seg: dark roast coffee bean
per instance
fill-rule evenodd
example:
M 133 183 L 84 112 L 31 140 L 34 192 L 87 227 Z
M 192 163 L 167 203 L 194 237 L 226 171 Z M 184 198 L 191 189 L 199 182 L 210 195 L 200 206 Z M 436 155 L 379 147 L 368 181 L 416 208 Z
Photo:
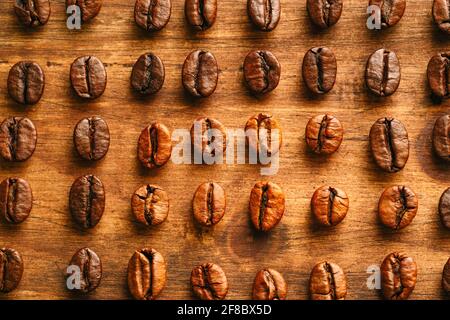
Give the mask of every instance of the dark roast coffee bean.
M 132 70 L 131 79 L 131 84 L 134 90 L 135 90 L 143 95 L 151 95 L 157 93 L 162 87 L 164 83 L 165 77 L 165 67 L 160 58 L 152 53 L 146 53 L 141 55 L 134 65 Z
M 314 24 L 322 29 L 325 29 L 337 23 L 341 15 L 343 6 L 343 0 L 307 0 L 307 9 L 309 16 L 311 20 Z
M 248 0 L 247 4 L 247 8 L 248 14 L 251 20 L 255 26 L 259 29 L 263 31 L 271 31 L 276 28 L 280 19 L 281 11 L 281 7 L 280 0 Z
M 378 6 L 380 10 L 381 20 L 381 28 L 384 29 L 396 25 L 401 19 L 404 13 L 406 6 L 406 0 L 369 0 L 369 6 L 373 5 Z
M 9 96 L 18 103 L 32 105 L 37 103 L 42 97 L 45 85 L 45 77 L 43 71 L 40 66 L 36 63 L 28 61 L 22 61 L 17 63 L 10 69 L 7 83 Z
M 220 185 L 216 183 L 211 182 L 207 182 L 200 185 L 197 189 L 194 195 L 193 200 L 193 212 L 195 220 L 200 224 L 206 226 L 211 226 L 217 224 L 223 217 L 225 213 L 226 207 L 226 197 L 224 189 Z
M 393 186 L 385 189 L 379 200 L 378 209 L 379 218 L 385 226 L 394 230 L 398 230 L 406 227 L 411 223 L 416 215 L 418 208 L 418 198 L 411 189 L 405 186 Z
M 443 115 L 436 120 L 433 131 L 432 138 L 433 145 L 433 149 L 436 155 L 443 160 L 450 161 L 450 115 Z
M 326 114 L 324 115 L 319 115 L 311 118 L 306 126 L 305 135 L 308 147 L 317 154 L 333 154 L 339 147 L 343 139 L 344 130 L 340 121 L 333 116 Z
M 379 49 L 370 56 L 367 62 L 365 74 L 366 86 L 372 93 L 378 96 L 388 96 L 393 94 L 397 89 L 400 83 L 401 75 L 400 65 L 397 57 L 395 53 L 386 49 Z
M 105 206 L 105 192 L 103 184 L 99 178 L 93 175 L 84 175 L 75 180 L 71 188 L 69 198 L 69 205 L 71 213 L 75 221 L 82 227 L 86 229 L 95 227 L 99 222 L 103 214 Z
M 349 199 L 346 193 L 338 188 L 334 188 L 329 186 L 322 186 L 316 190 L 312 197 L 311 202 L 311 209 L 317 222 L 321 225 L 326 226 L 334 226 L 340 223 L 346 216 L 347 212 L 349 208 Z
M 283 191 L 277 184 L 270 182 L 257 182 L 253 188 L 250 195 L 249 208 L 251 220 L 257 231 L 268 231 L 274 228 L 279 223 L 285 212 L 285 196 Z
M 190 132 L 191 134 L 191 141 L 194 147 L 195 151 L 202 154 L 206 153 L 215 156 L 217 152 L 224 153 L 226 149 L 226 143 L 227 139 L 226 130 L 224 126 L 217 120 L 212 118 L 200 117 L 195 120 Z
M 344 300 L 347 293 L 347 279 L 343 270 L 335 263 L 325 261 L 315 265 L 311 272 L 309 286 L 311 300 Z
M 138 26 L 145 30 L 150 31 L 155 31 L 163 29 L 167 24 L 170 18 L 171 14 L 171 0 L 136 0 L 134 12 L 135 21 Z
M 138 300 L 154 300 L 161 292 L 165 286 L 167 275 L 167 269 L 165 261 L 162 255 L 154 249 L 149 249 L 145 248 L 135 252 L 131 258 L 128 265 L 128 284 L 129 290 L 133 297 Z
M 303 60 L 302 73 L 304 82 L 310 91 L 316 94 L 321 94 L 329 92 L 333 87 L 335 83 L 337 71 L 337 65 L 335 56 L 331 49 L 324 47 L 317 47 L 315 48 L 311 48 L 305 55 Z
M 97 116 L 92 116 L 94 117 L 85 118 L 79 121 L 74 130 L 73 137 L 74 144 L 79 155 L 86 160 L 99 160 L 105 156 L 108 151 L 110 143 L 110 137 L 108 125 L 103 119 Z
M 448 229 L 450 229 L 450 188 L 447 188 L 442 194 L 440 198 L 439 205 L 439 207 L 438 207 L 441 220 L 443 225 Z
M 279 149 L 281 148 L 282 142 L 282 132 L 281 127 L 278 121 L 269 114 L 265 113 L 259 113 L 248 120 L 246 124 L 245 129 L 248 141 L 251 148 L 257 152 L 261 152 L 269 157 L 274 154 L 278 153 Z M 273 143 L 274 138 L 278 140 L 277 142 Z
M 372 125 L 369 136 L 371 149 L 373 157 L 378 166 L 385 171 L 392 173 L 397 172 L 404 168 L 409 157 L 409 143 L 407 130 L 401 122 L 393 118 L 380 118 Z
M 158 225 L 164 222 L 167 218 L 169 211 L 169 199 L 166 191 L 157 185 L 152 185 L 148 184 L 140 187 L 134 193 L 131 200 L 131 206 L 134 217 L 140 223 L 151 226 Z
M 218 64 L 213 54 L 209 52 L 201 50 L 197 50 L 190 53 L 185 60 L 182 71 L 182 82 L 185 89 L 194 97 L 207 97 L 214 93 L 218 82 Z
M 44 25 L 48 22 L 50 15 L 51 11 L 50 2 L 49 0 L 15 0 L 14 9 L 16 15 L 22 24 L 29 27 L 34 27 Z
M 440 30 L 444 31 L 448 34 L 450 34 L 450 13 L 449 4 L 447 0 L 434 0 L 433 3 L 432 9 L 432 13 L 434 21 Z
M 450 73 L 449 69 L 450 65 L 450 52 L 446 53 L 440 53 L 436 55 L 431 58 L 428 64 L 427 71 L 428 82 L 431 89 L 432 93 L 435 97 L 442 98 L 447 98 L 450 94 L 449 95 L 450 83 Z
M 206 263 L 196 267 L 192 270 L 191 277 L 191 283 L 193 291 L 198 298 L 202 300 L 222 300 L 226 297 L 228 290 L 228 284 L 226 276 L 224 272 L 221 267 L 215 264 L 211 263 Z
M 102 6 L 102 0 L 66 0 L 66 7 L 73 5 L 77 5 L 80 9 L 81 17 L 82 22 L 86 22 L 96 17 L 100 11 Z
M 158 122 L 154 122 L 143 130 L 140 135 L 138 142 L 138 149 L 137 147 L 138 158 L 142 165 L 150 169 L 157 167 L 160 167 L 167 163 L 171 156 L 172 149 L 171 136 L 168 128 L 164 125 Z
M 287 292 L 287 285 L 282 275 L 277 271 L 273 269 L 267 268 L 269 269 L 264 269 L 258 272 L 256 275 L 253 286 L 253 300 L 285 300 Z
M 26 180 L 19 178 L 7 178 L 0 183 L 0 212 L 7 222 L 17 224 L 26 220 L 31 212 L 33 200 L 32 190 L 29 184 Z
M 80 273 L 80 284 L 79 288 L 71 289 L 77 292 L 83 293 L 87 293 L 92 291 L 96 289 L 100 284 L 102 276 L 102 264 L 100 259 L 96 253 L 92 250 L 88 248 L 82 248 L 75 253 L 70 261 L 69 266 L 78 266 Z
M 35 150 L 37 141 L 37 134 L 35 126 L 28 118 L 17 117 L 13 117 L 4 120 L 0 126 L 0 154 L 4 160 L 8 161 L 19 162 L 29 159 L 33 154 Z
M 445 265 L 443 272 L 442 279 L 442 287 L 444 291 L 448 294 L 450 294 L 450 257 L 449 259 Z
M 74 90 L 79 97 L 89 99 L 95 99 L 101 96 L 105 90 L 107 82 L 107 75 L 106 70 L 102 62 L 97 58 L 93 56 L 84 56 L 76 59 L 71 65 L 70 74 L 71 83 Z
M 194 29 L 199 30 L 205 30 L 210 28 L 214 23 L 216 19 L 217 13 L 217 0 L 185 0 L 185 12 L 186 18 L 188 22 Z
M 415 261 L 404 253 L 399 253 L 395 252 L 388 255 L 384 260 L 381 266 L 381 278 L 383 294 L 385 299 L 394 300 L 404 300 L 408 298 L 414 289 L 417 278 L 417 267 Z
M 0 248 L 0 292 L 7 293 L 15 289 L 19 284 L 21 280 L 24 269 L 23 261 L 21 255 L 15 249 L 7 248 Z
M 248 88 L 255 94 L 265 94 L 275 89 L 278 85 L 280 78 L 281 66 L 276 57 L 270 51 L 251 51 L 246 57 L 244 63 L 244 75 Z

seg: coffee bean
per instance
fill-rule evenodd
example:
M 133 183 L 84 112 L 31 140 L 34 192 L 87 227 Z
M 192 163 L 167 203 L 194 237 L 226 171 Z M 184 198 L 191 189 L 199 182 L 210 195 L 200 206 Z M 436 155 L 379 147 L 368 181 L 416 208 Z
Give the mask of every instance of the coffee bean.
M 450 63 L 450 52 L 435 54 L 430 60 L 428 64 L 427 71 L 428 82 L 431 89 L 433 95 L 438 98 L 446 98 L 450 96 L 450 69 L 449 71 Z
M 438 207 L 441 220 L 443 225 L 448 229 L 450 229 L 450 188 L 447 188 L 442 194 L 439 201 L 439 205 Z
M 279 123 L 272 115 L 265 113 L 259 113 L 248 120 L 246 124 L 245 129 L 249 146 L 259 154 L 260 153 L 267 155 L 269 157 L 278 153 L 282 143 L 282 131 Z
M 329 92 L 333 87 L 335 83 L 337 71 L 337 65 L 335 56 L 331 49 L 324 47 L 317 47 L 315 48 L 311 48 L 305 55 L 303 60 L 302 73 L 304 82 L 310 91 L 316 94 L 321 94 Z
M 205 30 L 210 28 L 214 23 L 216 19 L 217 13 L 217 0 L 185 0 L 185 12 L 186 18 L 188 22 L 194 29 L 199 30 Z
M 190 132 L 192 145 L 194 146 L 195 152 L 203 154 L 209 154 L 213 156 L 220 153 L 221 154 L 225 153 L 227 140 L 226 130 L 222 123 L 215 119 L 211 118 L 204 117 L 200 117 L 195 120 Z
M 103 1 L 101 0 L 66 0 L 66 7 L 68 7 L 72 5 L 75 5 L 79 7 L 81 15 L 81 18 L 82 22 L 86 22 L 93 19 L 94 18 L 98 15 L 101 9 Z
M 171 156 L 172 149 L 171 136 L 168 128 L 164 125 L 158 122 L 154 122 L 145 128 L 141 133 L 138 142 L 137 152 L 139 161 L 147 168 L 151 169 L 156 167 L 160 167 L 167 163 Z
M 31 212 L 33 200 L 32 190 L 29 184 L 26 180 L 19 178 L 7 178 L 0 183 L 0 212 L 7 222 L 17 224 L 26 220 Z
M 386 49 L 380 49 L 372 53 L 367 62 L 365 73 L 366 87 L 375 95 L 383 97 L 392 95 L 397 89 L 399 85 L 401 77 L 401 73 L 399 61 L 395 53 Z
M 222 300 L 226 297 L 228 290 L 228 282 L 225 274 L 221 267 L 213 263 L 206 263 L 196 267 L 192 270 L 191 277 L 191 283 L 193 291 L 198 298 L 202 300 Z
M 84 56 L 76 59 L 71 65 L 70 74 L 71 83 L 74 90 L 79 97 L 89 99 L 95 99 L 99 97 L 104 93 L 107 83 L 107 75 L 106 70 L 102 62 L 97 58 L 93 56 Z
M 45 85 L 45 77 L 42 69 L 37 63 L 28 61 L 22 61 L 17 63 L 10 69 L 7 83 L 9 96 L 18 103 L 30 105 L 36 104 L 42 97 Z
M 162 291 L 165 285 L 167 276 L 166 265 L 164 258 L 160 253 L 153 249 L 144 248 L 135 252 L 131 258 L 128 265 L 128 284 L 129 290 L 133 297 L 138 300 L 154 300 Z
M 338 224 L 345 218 L 349 208 L 349 199 L 346 193 L 338 188 L 334 188 L 329 186 L 322 186 L 315 191 L 312 197 L 311 202 L 311 209 L 317 222 L 321 225 L 326 226 L 334 226 Z
M 274 228 L 281 220 L 285 212 L 285 196 L 281 188 L 277 184 L 270 182 L 257 182 L 253 188 L 250 195 L 249 208 L 251 220 L 256 230 L 265 232 Z
M 148 184 L 140 187 L 134 193 L 131 200 L 131 206 L 134 217 L 139 222 L 145 225 L 152 226 L 161 224 L 166 220 L 169 212 L 169 199 L 166 191 L 157 185 L 152 185 Z
M 406 0 L 369 0 L 369 6 L 373 5 L 377 6 L 380 10 L 381 20 L 381 28 L 384 29 L 396 25 L 401 19 L 404 13 L 406 6 Z
M 444 291 L 448 294 L 450 294 L 450 257 L 449 259 L 445 265 L 444 268 L 442 278 L 442 287 Z
M 99 160 L 103 158 L 108 151 L 110 143 L 110 137 L 108 125 L 103 119 L 97 116 L 92 116 L 94 117 L 85 118 L 79 121 L 74 130 L 73 137 L 74 144 L 80 157 L 86 160 Z
M 34 125 L 30 119 L 22 117 L 12 117 L 4 120 L 0 126 L 0 154 L 5 161 L 21 162 L 30 158 L 33 154 L 35 150 L 37 141 L 37 133 Z
M 7 248 L 0 248 L 0 292 L 5 293 L 10 292 L 16 288 L 19 284 L 23 275 L 24 267 L 23 261 L 21 255 L 15 249 Z
M 214 93 L 218 82 L 218 64 L 213 54 L 209 52 L 201 50 L 197 50 L 190 53 L 185 60 L 182 71 L 182 82 L 185 90 L 195 97 L 207 97 Z
M 433 144 L 433 149 L 436 155 L 443 160 L 450 161 L 450 115 L 443 115 L 436 120 L 433 130 L 432 138 Z
M 337 23 L 340 18 L 342 12 L 343 4 L 343 0 L 307 0 L 307 9 L 309 16 L 311 20 L 314 24 L 322 29 L 325 29 Z
M 333 116 L 326 114 L 324 115 L 319 115 L 311 118 L 307 124 L 305 132 L 306 142 L 309 148 L 314 152 L 318 154 L 333 154 L 339 147 L 343 139 L 344 130 L 340 121 Z
M 135 21 L 138 26 L 145 30 L 150 31 L 157 31 L 162 29 L 166 26 L 169 21 L 171 14 L 171 0 L 136 0 L 134 12 Z
M 345 274 L 341 267 L 334 263 L 324 261 L 326 262 L 321 262 L 315 265 L 311 272 L 309 286 L 311 300 L 345 300 L 347 292 L 347 279 Z
M 267 93 L 275 89 L 278 85 L 280 78 L 281 66 L 276 57 L 270 51 L 251 51 L 246 57 L 244 63 L 244 75 L 247 85 L 251 92 L 258 95 Z
M 447 0 L 434 0 L 433 3 L 432 9 L 432 13 L 434 21 L 438 27 L 439 29 L 448 34 L 450 34 L 450 13 L 449 4 Z
M 134 65 L 132 71 L 130 83 L 134 90 L 144 95 L 151 95 L 157 93 L 162 87 L 164 83 L 165 77 L 165 68 L 163 63 L 160 58 L 152 53 L 146 53 L 141 55 Z
M 287 285 L 282 275 L 277 271 L 273 269 L 267 268 L 269 269 L 264 269 L 258 272 L 256 275 L 253 286 L 253 300 L 285 300 L 287 292 Z
M 374 159 L 378 166 L 385 171 L 392 173 L 397 172 L 404 168 L 409 157 L 409 147 L 408 132 L 402 123 L 396 119 L 387 117 L 378 119 L 372 126 L 369 134 L 371 150 Z
M 399 253 L 395 252 L 388 255 L 384 260 L 381 266 L 381 278 L 383 294 L 385 299 L 394 300 L 404 300 L 408 298 L 414 289 L 417 278 L 417 267 L 415 261 L 405 253 Z
M 416 215 L 418 208 L 418 198 L 411 189 L 406 186 L 399 185 L 386 188 L 381 196 L 379 200 L 378 209 L 379 218 L 384 225 L 389 228 L 395 230 L 403 229 L 411 223 Z
M 211 182 L 207 182 L 200 185 L 197 189 L 194 195 L 193 200 L 193 212 L 195 220 L 200 224 L 204 226 L 211 226 L 217 224 L 223 217 L 225 213 L 226 207 L 226 197 L 224 189 L 220 185 L 216 183 Z
M 102 276 L 102 264 L 100 259 L 96 253 L 92 250 L 88 248 L 82 248 L 75 253 L 70 261 L 69 266 L 75 266 L 79 268 L 80 274 L 80 287 L 78 288 L 70 289 L 78 292 L 83 293 L 87 293 L 92 291 L 96 289 L 100 284 Z
M 22 24 L 28 27 L 33 27 L 45 25 L 48 21 L 50 16 L 51 11 L 50 2 L 49 0 L 15 0 L 14 9 L 15 13 L 19 20 Z
M 248 14 L 251 20 L 255 26 L 259 29 L 263 31 L 270 31 L 274 30 L 277 26 L 279 22 L 281 13 L 281 7 L 280 0 L 248 0 L 247 4 L 247 8 Z
M 103 214 L 105 206 L 105 192 L 103 184 L 99 178 L 93 175 L 86 175 L 80 177 L 75 180 L 71 188 L 69 198 L 69 205 L 71 213 L 75 221 L 82 227 L 86 229 L 95 227 L 99 222 Z

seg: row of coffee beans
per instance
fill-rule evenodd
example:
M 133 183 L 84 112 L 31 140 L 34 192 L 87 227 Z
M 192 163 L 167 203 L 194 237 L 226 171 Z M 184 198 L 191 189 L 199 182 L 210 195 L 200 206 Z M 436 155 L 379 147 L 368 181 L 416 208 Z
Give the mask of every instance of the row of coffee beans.
M 143 248 L 134 252 L 128 264 L 127 277 L 129 291 L 134 298 L 140 300 L 152 300 L 157 298 L 164 288 L 167 280 L 167 267 L 164 257 L 154 249 Z M 395 252 L 388 255 L 383 261 L 380 268 L 381 274 L 381 286 L 385 299 L 394 300 L 404 300 L 408 298 L 414 289 L 417 281 L 417 265 L 413 258 L 404 253 Z M 315 265 L 310 273 L 309 290 L 310 300 L 344 300 L 347 294 L 347 276 L 340 266 L 332 262 L 324 261 Z M 78 293 L 85 294 L 94 290 L 100 285 L 102 276 L 102 264 L 98 255 L 92 250 L 88 248 L 82 248 L 74 254 L 69 264 L 66 284 L 68 289 Z M 192 291 L 201 300 L 224 300 L 229 290 L 228 280 L 225 273 L 219 265 L 212 263 L 204 263 L 193 268 L 190 280 Z M 279 272 L 270 268 L 259 270 L 254 280 L 252 295 L 253 300 L 285 300 L 287 295 L 287 283 Z M 24 265 L 21 255 L 14 249 L 3 247 L 0 251 L 0 292 L 6 293 L 12 291 L 19 285 L 24 269 Z M 442 277 L 442 288 L 446 293 L 450 293 L 450 258 L 444 266 Z

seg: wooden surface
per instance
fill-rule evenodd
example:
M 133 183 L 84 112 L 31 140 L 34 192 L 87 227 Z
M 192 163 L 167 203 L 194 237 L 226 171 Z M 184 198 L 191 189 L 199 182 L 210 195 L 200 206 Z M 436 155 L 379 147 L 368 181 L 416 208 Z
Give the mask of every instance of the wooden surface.
M 135 25 L 133 17 L 134 0 L 106 0 L 99 16 L 80 31 L 69 31 L 65 26 L 64 0 L 52 0 L 52 17 L 47 25 L 35 31 L 24 30 L 17 22 L 10 1 L 0 1 L 0 118 L 16 115 L 26 116 L 33 120 L 38 130 L 38 146 L 29 162 L 15 164 L 0 162 L 0 179 L 17 175 L 30 181 L 34 194 L 34 205 L 30 218 L 19 226 L 0 224 L 0 244 L 20 250 L 25 261 L 25 274 L 17 290 L 0 298 L 13 299 L 56 299 L 79 298 L 65 289 L 64 271 L 73 253 L 80 247 L 88 246 L 97 252 L 103 261 L 104 273 L 101 286 L 85 298 L 106 299 L 130 298 L 126 284 L 127 263 L 134 250 L 143 247 L 153 247 L 163 254 L 168 264 L 168 282 L 159 299 L 193 299 L 189 284 L 190 270 L 200 262 L 211 261 L 222 266 L 229 280 L 230 288 L 227 299 L 250 299 L 253 279 L 257 271 L 264 267 L 273 267 L 283 274 L 289 285 L 288 299 L 307 299 L 309 273 L 315 263 L 328 258 L 340 265 L 349 277 L 348 299 L 380 299 L 379 293 L 366 288 L 367 266 L 380 264 L 385 256 L 395 250 L 404 250 L 416 259 L 418 266 L 418 283 L 410 299 L 444 299 L 440 284 L 443 266 L 450 255 L 450 232 L 440 225 L 437 210 L 439 196 L 449 183 L 450 166 L 439 162 L 431 155 L 430 136 L 435 119 L 448 110 L 449 102 L 433 104 L 426 83 L 426 66 L 432 54 L 449 49 L 450 38 L 442 35 L 432 24 L 431 11 L 432 0 L 408 0 L 405 15 L 396 27 L 379 33 L 366 30 L 366 0 L 346 0 L 340 22 L 328 31 L 319 32 L 311 27 L 305 7 L 305 0 L 282 0 L 282 18 L 276 30 L 268 34 L 253 30 L 246 13 L 246 0 L 220 0 L 217 22 L 211 30 L 197 34 L 190 31 L 184 19 L 184 0 L 174 0 L 171 20 L 165 29 L 152 35 L 145 34 Z M 176 165 L 170 162 L 163 168 L 151 171 L 143 169 L 136 159 L 136 145 L 140 130 L 153 120 L 163 121 L 170 129 L 189 128 L 196 117 L 204 115 L 217 118 L 228 128 L 244 128 L 247 118 L 260 111 L 270 112 L 280 120 L 284 133 L 279 173 L 269 178 L 283 187 L 287 197 L 287 212 L 279 226 L 267 235 L 257 235 L 250 225 L 247 208 L 250 189 L 261 177 L 258 165 Z M 369 153 L 368 134 L 374 120 L 387 115 L 400 119 L 408 129 L 411 147 L 409 160 L 404 170 L 396 174 L 383 173 L 376 166 Z M 107 193 L 106 210 L 99 226 L 87 232 L 77 229 L 68 211 L 68 193 L 74 178 L 92 172 L 104 181 Z M 181 82 L 181 68 L 187 53 L 196 48 L 206 48 L 214 53 L 220 65 L 219 85 L 215 94 L 208 99 L 195 101 L 185 96 Z M 400 183 L 409 185 L 419 196 L 418 215 L 410 226 L 399 232 L 388 232 L 377 220 L 377 202 L 384 187 Z M 399 89 L 392 97 L 380 99 L 370 96 L 364 86 L 363 78 L 366 59 L 375 50 L 384 46 L 395 51 L 401 63 L 402 77 Z M 270 49 L 283 65 L 279 87 L 265 98 L 255 99 L 243 86 L 242 63 L 246 53 L 253 49 Z M 307 92 L 301 77 L 301 62 L 304 54 L 311 46 L 328 46 L 334 50 L 338 61 L 337 83 L 332 91 L 323 97 L 313 98 Z M 79 55 L 95 54 L 106 64 L 109 80 L 105 95 L 93 102 L 81 102 L 71 91 L 68 74 L 70 63 Z M 43 67 L 47 82 L 43 98 L 38 105 L 27 108 L 15 104 L 8 96 L 6 86 L 8 71 L 15 62 L 26 59 L 34 60 Z M 80 118 L 98 114 L 108 122 L 112 137 L 110 150 L 105 159 L 97 163 L 85 163 L 76 156 L 72 141 L 72 129 Z M 136 188 L 145 183 L 158 183 L 170 193 L 171 205 L 168 221 L 156 228 L 146 229 L 134 223 L 130 209 L 130 196 Z M 192 218 L 191 199 L 197 185 L 212 179 L 226 188 L 228 207 L 224 220 L 211 231 L 202 231 L 195 226 Z M 344 223 L 330 230 L 314 227 L 309 207 L 311 194 L 323 183 L 341 187 L 350 196 L 350 209 Z M 307 151 L 304 139 L 304 129 L 310 116 L 327 112 L 337 116 L 345 127 L 344 140 L 338 152 L 328 158 L 320 158 Z M 129 80 L 132 64 L 145 51 L 152 51 L 161 57 L 166 67 L 166 80 L 163 88 L 154 98 L 140 99 L 130 89 Z

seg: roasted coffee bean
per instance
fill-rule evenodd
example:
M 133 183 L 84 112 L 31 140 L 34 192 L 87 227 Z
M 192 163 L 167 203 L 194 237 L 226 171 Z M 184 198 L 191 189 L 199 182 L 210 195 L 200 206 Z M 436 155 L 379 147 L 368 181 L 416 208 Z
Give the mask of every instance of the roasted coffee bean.
M 372 93 L 378 96 L 390 96 L 396 91 L 399 85 L 401 77 L 401 73 L 399 61 L 395 53 L 386 49 L 380 49 L 371 54 L 367 62 L 365 73 L 366 86 Z
M 315 265 L 311 272 L 309 286 L 311 300 L 344 300 L 347 293 L 347 279 L 343 270 L 335 263 L 325 261 Z
M 190 53 L 185 60 L 182 71 L 182 82 L 185 90 L 195 97 L 207 97 L 214 93 L 218 82 L 218 64 L 213 54 L 209 52 L 201 50 L 197 50 Z
M 338 224 L 345 218 L 349 208 L 349 199 L 346 193 L 338 188 L 334 188 L 330 186 L 322 186 L 315 191 L 312 197 L 311 202 L 311 209 L 316 220 L 320 225 L 327 226 L 334 226 Z
M 450 52 L 446 52 L 444 53 L 440 53 L 436 55 L 431 58 L 428 64 L 427 71 L 428 82 L 431 89 L 433 95 L 438 98 L 446 98 L 450 95 L 449 90 L 450 92 Z
M 337 23 L 340 18 L 342 12 L 343 4 L 343 0 L 307 0 L 307 9 L 309 16 L 311 20 L 314 24 L 322 29 L 325 29 Z
M 418 208 L 418 198 L 411 189 L 405 186 L 393 186 L 385 189 L 379 200 L 378 209 L 379 217 L 381 221 L 385 226 L 394 230 L 398 230 L 406 227 L 411 223 L 416 215 Z
M 381 278 L 383 294 L 385 299 L 394 300 L 404 300 L 408 298 L 414 289 L 417 278 L 417 267 L 415 261 L 404 253 L 399 253 L 395 252 L 388 255 L 384 260 L 381 266 Z
M 277 184 L 270 182 L 257 182 L 253 188 L 250 195 L 249 208 L 251 220 L 257 231 L 268 231 L 274 228 L 281 220 L 285 212 L 285 196 L 283 191 Z
M 450 294 L 450 257 L 449 259 L 445 265 L 444 268 L 442 278 L 442 287 L 444 291 L 448 294 Z
M 191 141 L 193 145 L 196 152 L 203 154 L 209 154 L 213 156 L 220 153 L 222 154 L 225 152 L 226 148 L 227 139 L 226 130 L 222 123 L 217 120 L 212 118 L 200 117 L 195 120 L 190 132 L 191 136 Z
M 448 229 L 450 229 L 450 188 L 447 188 L 442 194 L 439 201 L 439 206 L 438 208 L 441 220 L 443 225 Z
M 0 126 L 0 154 L 4 160 L 8 161 L 17 162 L 25 161 L 31 157 L 35 151 L 37 140 L 37 134 L 35 126 L 28 118 L 18 117 L 12 117 L 4 120 Z
M 200 185 L 197 189 L 194 195 L 193 200 L 193 212 L 195 220 L 200 224 L 204 226 L 211 226 L 217 224 L 223 217 L 225 213 L 226 207 L 226 197 L 224 189 L 220 185 L 216 183 L 211 182 L 207 182 Z
M 131 206 L 133 214 L 136 220 L 141 223 L 150 226 L 158 225 L 164 222 L 167 218 L 169 211 L 169 199 L 166 191 L 157 185 L 152 185 L 148 184 L 140 187 L 134 193 L 131 200 Z
M 29 27 L 33 27 L 45 25 L 48 21 L 50 16 L 51 11 L 50 2 L 49 0 L 15 0 L 14 9 L 16 15 L 22 24 Z
M 103 214 L 105 206 L 105 192 L 103 184 L 99 178 L 93 175 L 84 175 L 75 180 L 71 188 L 69 198 L 69 205 L 71 213 L 75 221 L 82 227 L 86 229 L 95 227 L 99 222 Z
M 19 284 L 21 280 L 24 269 L 23 261 L 21 255 L 15 249 L 7 248 L 0 248 L 0 292 L 7 293 L 15 289 Z
M 165 77 L 165 68 L 163 63 L 160 58 L 152 53 L 146 53 L 141 55 L 134 65 L 132 71 L 130 83 L 134 90 L 144 95 L 151 95 L 157 93 L 162 87 L 164 83 Z
M 97 116 L 92 116 L 94 117 L 85 118 L 79 121 L 74 130 L 73 137 L 74 144 L 79 155 L 86 160 L 99 160 L 103 158 L 108 151 L 110 143 L 110 137 L 108 125 L 103 119 Z
M 381 28 L 384 29 L 396 25 L 401 19 L 404 13 L 406 6 L 406 0 L 369 0 L 369 6 L 373 5 L 377 6 L 380 10 L 381 20 Z
M 270 31 L 274 30 L 277 26 L 279 22 L 281 13 L 281 7 L 280 0 L 247 0 L 247 8 L 248 14 L 251 20 L 255 26 L 259 29 L 263 31 Z
M 79 7 L 81 15 L 81 18 L 82 22 L 86 22 L 96 17 L 99 13 L 101 9 L 103 0 L 66 0 L 66 7 L 68 7 L 72 5 L 75 5 Z
M 379 118 L 372 126 L 369 134 L 371 150 L 374 159 L 378 166 L 385 171 L 392 173 L 397 172 L 404 168 L 409 157 L 409 143 L 407 130 L 401 122 L 393 118 L 386 118 Z
M 339 147 L 343 139 L 344 130 L 340 121 L 333 116 L 327 114 L 323 115 L 319 115 L 311 118 L 306 126 L 305 135 L 308 147 L 314 152 L 318 154 L 333 154 Z
M 285 300 L 287 292 L 287 285 L 282 275 L 277 271 L 273 269 L 267 268 L 269 269 L 264 269 L 258 272 L 256 275 L 253 286 L 253 300 Z
M 194 29 L 199 30 L 205 30 L 210 28 L 214 23 L 216 19 L 217 13 L 217 0 L 185 0 L 185 12 L 186 18 L 188 22 Z
M 303 60 L 302 73 L 304 82 L 310 91 L 316 94 L 321 94 L 329 92 L 333 87 L 335 83 L 337 71 L 337 64 L 335 56 L 331 49 L 324 47 L 317 47 L 315 48 L 311 48 L 305 55 Z
M 191 283 L 193 291 L 198 298 L 202 300 L 222 300 L 226 297 L 228 290 L 228 282 L 225 274 L 221 267 L 213 263 L 206 263 L 196 267 L 192 270 L 191 277 Z
M 7 178 L 0 183 L 0 212 L 7 222 L 17 224 L 26 220 L 31 212 L 33 200 L 32 190 L 29 184 L 26 180 L 19 178 Z
M 151 169 L 156 167 L 160 167 L 167 163 L 171 156 L 172 148 L 170 131 L 166 126 L 158 122 L 154 122 L 141 132 L 138 142 L 137 152 L 139 161 L 147 168 Z
M 71 83 L 74 90 L 79 97 L 89 99 L 95 99 L 101 96 L 105 90 L 107 82 L 107 75 L 106 70 L 102 62 L 97 58 L 93 56 L 84 56 L 76 59 L 71 65 L 70 74 Z
M 450 115 L 443 115 L 436 120 L 433 131 L 432 138 L 433 145 L 433 149 L 436 155 L 443 160 L 450 161 Z
M 244 75 L 247 85 L 251 92 L 258 95 L 267 93 L 275 89 L 279 83 L 281 71 L 281 66 L 276 57 L 270 51 L 251 51 L 246 57 L 244 63 Z
M 163 29 L 169 21 L 171 14 L 171 0 L 136 0 L 134 12 L 135 21 L 138 26 L 145 30 L 149 31 L 149 32 Z
M 96 289 L 100 284 L 102 276 L 102 264 L 100 259 L 96 253 L 92 250 L 88 248 L 82 248 L 75 253 L 70 261 L 69 266 L 75 266 L 79 268 L 80 273 L 80 277 L 79 288 L 70 289 L 78 292 L 83 293 L 87 293 L 92 291 Z
M 157 250 L 144 248 L 135 252 L 131 258 L 128 265 L 128 284 L 129 290 L 133 297 L 138 300 L 154 300 L 162 291 L 165 285 L 167 277 L 167 269 L 165 261 L 162 255 Z
M 28 61 L 22 61 L 17 63 L 10 69 L 7 83 L 9 96 L 18 103 L 30 105 L 36 104 L 42 97 L 45 85 L 45 77 L 42 69 L 37 63 Z
M 278 153 L 282 143 L 282 131 L 279 123 L 272 115 L 265 113 L 259 113 L 248 120 L 246 124 L 245 129 L 249 146 L 259 154 L 260 153 L 267 155 L 269 157 Z
M 432 13 L 434 21 L 440 30 L 444 31 L 448 34 L 450 34 L 450 15 L 449 2 L 446 0 L 434 0 L 433 3 L 432 9 Z

